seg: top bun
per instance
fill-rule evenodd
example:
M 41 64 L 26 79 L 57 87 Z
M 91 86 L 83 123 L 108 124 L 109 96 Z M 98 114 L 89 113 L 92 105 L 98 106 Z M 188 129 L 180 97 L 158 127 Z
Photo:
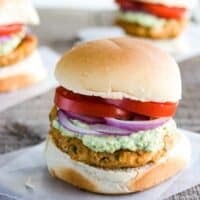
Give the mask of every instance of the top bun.
M 76 93 L 79 93 L 85 95 L 90 95 L 99 96 L 104 98 L 121 99 L 125 97 L 134 100 L 160 102 L 177 102 L 181 97 L 181 81 L 179 68 L 174 60 L 170 56 L 160 49 L 154 46 L 150 43 L 143 40 L 135 39 L 128 37 L 123 37 L 119 38 L 98 40 L 82 44 L 75 47 L 66 53 L 64 55 L 58 63 L 55 73 L 57 81 L 64 87 Z
M 1 0 L 0 3 L 0 25 L 7 25 L 15 23 L 30 24 L 39 24 L 39 18 L 36 11 L 31 2 L 31 0 Z
M 195 0 L 137 0 L 135 1 L 142 2 L 151 3 L 160 4 L 164 5 L 169 6 L 179 7 L 190 8 L 194 7 L 197 3 L 199 1 Z

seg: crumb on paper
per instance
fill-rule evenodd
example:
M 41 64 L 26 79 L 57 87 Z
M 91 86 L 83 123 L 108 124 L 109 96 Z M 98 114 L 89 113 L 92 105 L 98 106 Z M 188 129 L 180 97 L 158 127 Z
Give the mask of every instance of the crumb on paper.
M 33 191 L 34 187 L 34 186 L 32 182 L 32 177 L 30 176 L 28 176 L 25 182 L 25 187 L 28 189 L 32 189 Z

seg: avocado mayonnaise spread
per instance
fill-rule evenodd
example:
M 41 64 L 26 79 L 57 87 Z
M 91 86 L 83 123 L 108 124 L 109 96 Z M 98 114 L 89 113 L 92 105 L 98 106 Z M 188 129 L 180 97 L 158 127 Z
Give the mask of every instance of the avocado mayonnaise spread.
M 135 133 L 130 134 L 132 135 L 126 136 L 104 136 L 86 135 L 78 134 L 70 131 L 66 129 L 60 125 L 57 119 L 54 119 L 52 124 L 55 129 L 58 129 L 63 136 L 74 137 L 80 139 L 83 143 L 86 146 L 92 150 L 96 152 L 105 152 L 112 153 L 118 150 L 123 149 L 134 151 L 142 150 L 151 152 L 155 152 L 159 150 L 164 147 L 164 143 L 163 138 L 166 135 L 174 134 L 176 130 L 176 125 L 173 119 L 171 119 L 163 125 L 157 128 L 146 131 L 142 131 Z M 89 126 L 88 125 L 77 120 L 71 120 L 71 122 L 75 125 L 79 127 L 85 128 L 89 128 Z
M 122 10 L 119 14 L 119 19 L 132 23 L 136 23 L 143 26 L 148 27 L 161 27 L 165 24 L 166 20 L 162 18 L 160 18 L 150 14 L 139 12 L 122 12 Z
M 0 38 L 0 55 L 6 55 L 13 51 L 21 42 L 25 35 L 24 31 L 22 32 L 21 32 L 17 34 L 15 34 L 9 37 L 11 38 L 8 39 L 3 41 L 2 42 Z

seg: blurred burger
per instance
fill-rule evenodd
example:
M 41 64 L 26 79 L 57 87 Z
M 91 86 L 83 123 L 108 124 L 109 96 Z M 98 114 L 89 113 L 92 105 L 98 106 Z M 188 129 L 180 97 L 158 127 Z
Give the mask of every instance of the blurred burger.
M 0 92 L 5 92 L 28 86 L 39 81 L 45 77 L 45 71 L 43 67 L 39 56 L 36 49 L 37 47 L 37 38 L 28 31 L 27 30 L 26 25 L 29 24 L 37 25 L 39 23 L 39 19 L 35 9 L 29 0 L 5 0 L 0 2 Z
M 98 40 L 79 45 L 73 48 L 62 57 L 57 66 L 55 74 L 60 85 L 55 92 L 55 103 L 50 114 L 51 126 L 46 145 L 46 156 L 49 172 L 54 176 L 78 187 L 89 191 L 108 194 L 121 194 L 142 191 L 156 185 L 174 175 L 185 167 L 189 160 L 190 154 L 190 146 L 188 140 L 177 130 L 175 122 L 172 118 L 176 111 L 181 95 L 181 81 L 179 69 L 174 60 L 160 49 L 142 40 L 127 38 L 122 38 Z
M 117 20 L 117 24 L 123 28 L 124 28 L 127 33 L 133 35 L 139 36 L 147 38 L 160 39 L 174 38 L 181 34 L 185 27 L 188 21 L 188 9 L 193 5 L 194 1 L 184 0 L 126 0 L 115 0 L 119 4 L 120 10 Z

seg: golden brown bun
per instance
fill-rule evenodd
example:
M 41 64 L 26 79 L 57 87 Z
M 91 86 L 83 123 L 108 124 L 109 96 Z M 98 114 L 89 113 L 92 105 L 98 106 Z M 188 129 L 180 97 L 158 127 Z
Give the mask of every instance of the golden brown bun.
M 188 163 L 190 156 L 190 145 L 188 140 L 181 133 L 179 139 L 179 140 L 172 150 L 168 152 L 168 154 L 156 163 L 149 164 L 142 167 L 125 169 L 111 170 L 107 170 L 100 168 L 95 167 L 73 160 L 65 153 L 58 149 L 50 136 L 48 137 L 45 150 L 47 163 L 49 171 L 51 175 L 63 180 L 73 185 L 86 190 L 93 192 L 107 194 L 122 194 L 140 191 L 147 189 L 156 185 L 164 181 L 173 176 L 185 167 Z
M 27 35 L 22 41 L 20 45 L 13 51 L 7 55 L 0 56 L 0 70 L 2 66 L 3 67 L 11 67 L 9 66 L 15 64 L 19 62 L 28 56 L 36 49 L 37 43 L 37 38 L 35 36 L 31 35 Z
M 181 98 L 181 81 L 179 69 L 175 61 L 166 53 L 160 49 L 154 46 L 150 43 L 143 40 L 136 39 L 129 37 L 123 37 L 119 38 L 98 40 L 76 46 L 66 53 L 63 56 L 57 65 L 55 74 L 58 81 L 62 86 L 68 89 L 81 94 L 99 96 L 106 98 L 119 99 L 126 97 L 132 99 L 144 101 L 167 102 L 165 101 L 176 102 Z
M 116 24 L 122 27 L 128 34 L 146 38 L 159 39 L 164 39 L 175 38 L 179 36 L 183 31 L 185 28 L 187 24 L 187 20 L 186 19 L 178 20 L 167 20 L 165 24 L 162 28 L 154 28 L 145 27 L 136 23 L 133 23 L 127 22 L 123 20 L 118 19 L 116 22 Z
M 26 87 L 38 82 L 38 81 L 43 80 L 46 76 L 46 71 L 42 63 L 39 55 L 37 51 L 34 51 L 32 54 L 25 59 L 18 63 L 9 67 L 1 68 L 0 69 L 0 92 L 6 92 L 15 90 L 21 88 Z

